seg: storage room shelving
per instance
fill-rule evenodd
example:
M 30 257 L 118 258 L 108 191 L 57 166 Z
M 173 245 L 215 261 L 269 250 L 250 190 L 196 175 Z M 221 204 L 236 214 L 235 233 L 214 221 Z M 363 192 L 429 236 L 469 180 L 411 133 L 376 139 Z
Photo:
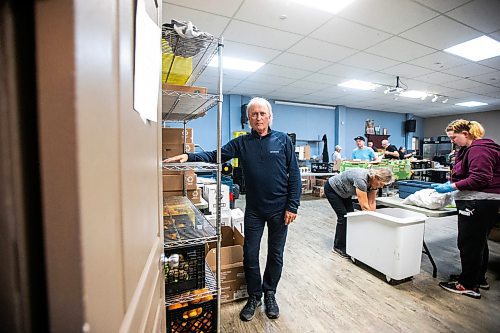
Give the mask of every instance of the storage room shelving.
M 198 171 L 215 170 L 217 177 L 217 193 L 216 226 L 211 225 L 201 212 L 186 197 L 174 198 L 194 212 L 194 223 L 179 229 L 174 222 L 170 228 L 164 224 L 165 236 L 164 249 L 168 251 L 189 245 L 197 245 L 215 242 L 217 255 L 215 277 L 209 265 L 204 261 L 204 274 L 206 291 L 195 295 L 191 294 L 166 295 L 166 307 L 173 304 L 189 302 L 210 295 L 216 297 L 216 331 L 220 332 L 220 299 L 221 295 L 220 282 L 221 209 L 221 139 L 222 117 L 222 57 L 223 39 L 208 35 L 204 35 L 196 39 L 181 38 L 172 28 L 164 25 L 162 31 L 162 52 L 169 53 L 170 61 L 166 66 L 167 70 L 165 81 L 168 82 L 175 59 L 178 53 L 191 54 L 192 70 L 188 75 L 185 85 L 189 86 L 193 85 L 215 56 L 218 56 L 219 81 L 217 94 L 212 94 L 166 90 L 162 91 L 162 126 L 170 122 L 181 122 L 185 131 L 187 122 L 205 115 L 208 110 L 217 105 L 217 163 L 194 162 L 180 163 L 164 163 L 162 169 L 172 171 Z M 185 186 L 183 194 L 186 195 Z M 167 313 L 167 321 L 170 314 Z

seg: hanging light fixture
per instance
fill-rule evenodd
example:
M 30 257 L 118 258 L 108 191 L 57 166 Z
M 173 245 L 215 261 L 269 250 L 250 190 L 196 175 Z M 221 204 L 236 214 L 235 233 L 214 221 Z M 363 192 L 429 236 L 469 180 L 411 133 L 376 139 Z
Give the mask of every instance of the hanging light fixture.
M 448 98 L 446 98 L 441 102 L 444 104 L 448 102 Z
M 431 100 L 433 103 L 437 101 L 438 100 L 438 96 L 436 95 L 433 96 L 435 97 Z

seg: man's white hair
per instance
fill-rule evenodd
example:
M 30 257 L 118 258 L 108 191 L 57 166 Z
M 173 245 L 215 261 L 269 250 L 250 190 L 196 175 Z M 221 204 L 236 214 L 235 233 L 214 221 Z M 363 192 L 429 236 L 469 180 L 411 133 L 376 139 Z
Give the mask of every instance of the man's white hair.
M 260 97 L 255 97 L 251 99 L 247 105 L 247 117 L 250 118 L 250 111 L 253 107 L 255 105 L 260 105 L 266 107 L 268 111 L 270 119 L 269 124 L 270 127 L 272 125 L 273 115 L 272 109 L 271 105 L 268 100 L 265 99 Z

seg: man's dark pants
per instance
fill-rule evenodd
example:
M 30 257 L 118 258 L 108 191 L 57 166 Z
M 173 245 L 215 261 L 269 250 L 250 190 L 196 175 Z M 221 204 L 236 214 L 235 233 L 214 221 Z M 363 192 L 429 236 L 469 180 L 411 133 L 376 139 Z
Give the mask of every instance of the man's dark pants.
M 244 247 L 244 267 L 247 284 L 247 290 L 250 295 L 261 297 L 263 292 L 270 291 L 276 291 L 277 286 L 280 279 L 283 265 L 283 255 L 286 239 L 288 227 L 284 224 L 284 209 L 278 212 L 266 214 L 260 213 L 247 207 L 245 211 L 244 224 L 244 232 L 245 236 Z M 268 229 L 268 250 L 267 261 L 264 273 L 263 280 L 261 276 L 259 262 L 259 253 L 261 240 L 266 222 Z

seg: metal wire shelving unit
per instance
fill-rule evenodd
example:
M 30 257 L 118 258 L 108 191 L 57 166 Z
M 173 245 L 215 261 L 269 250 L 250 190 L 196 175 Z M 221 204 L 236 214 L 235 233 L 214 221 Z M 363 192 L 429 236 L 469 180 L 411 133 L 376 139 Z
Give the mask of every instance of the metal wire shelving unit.
M 182 122 L 185 131 L 188 121 L 202 117 L 212 108 L 217 106 L 217 158 L 216 163 L 193 162 L 183 163 L 163 163 L 162 168 L 166 170 L 179 172 L 191 170 L 197 171 L 215 170 L 217 175 L 217 192 L 216 225 L 212 226 L 203 216 L 192 203 L 190 203 L 195 212 L 195 219 L 194 224 L 180 228 L 174 223 L 169 227 L 164 223 L 166 237 L 169 233 L 174 239 L 165 239 L 164 248 L 173 248 L 178 246 L 191 245 L 216 241 L 216 265 L 215 276 L 206 262 L 206 285 L 209 290 L 206 294 L 216 296 L 217 300 L 217 332 L 220 332 L 221 266 L 220 250 L 221 242 L 221 175 L 222 105 L 223 101 L 222 88 L 222 59 L 223 39 L 206 34 L 193 39 L 183 38 L 178 35 L 173 28 L 164 25 L 162 29 L 162 53 L 167 53 L 170 60 L 163 68 L 167 68 L 166 81 L 168 82 L 176 57 L 190 57 L 192 64 L 192 69 L 185 85 L 189 86 L 194 84 L 216 55 L 218 59 L 218 89 L 217 94 L 192 93 L 170 90 L 162 90 L 162 124 L 169 122 Z M 180 294 L 182 295 L 166 296 L 166 306 L 181 302 L 190 302 L 201 295 Z

